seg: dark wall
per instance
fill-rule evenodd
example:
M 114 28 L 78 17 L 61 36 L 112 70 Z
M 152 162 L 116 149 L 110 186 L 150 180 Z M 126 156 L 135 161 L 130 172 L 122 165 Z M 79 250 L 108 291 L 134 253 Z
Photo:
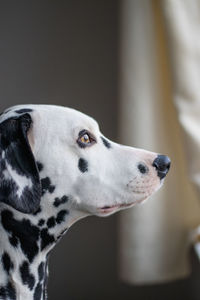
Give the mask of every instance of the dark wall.
M 22 103 L 34 103 L 59 104 L 73 107 L 93 116 L 98 120 L 105 135 L 112 139 L 117 139 L 117 81 L 119 18 L 119 0 L 98 0 L 14 1 L 0 1 L 0 111 L 11 105 Z M 170 284 L 148 287 L 133 287 L 125 286 L 117 280 L 117 214 L 109 218 L 103 219 L 92 217 L 83 220 L 74 225 L 52 253 L 50 261 L 49 299 L 69 300 L 108 300 L 115 299 L 156 300 L 160 299 L 185 300 L 198 300 L 199 291 L 198 282 L 200 275 L 198 263 L 194 261 L 196 269 L 191 278 Z
M 19 103 L 34 103 L 59 104 L 76 108 L 94 117 L 100 123 L 101 129 L 109 138 L 115 139 L 117 135 L 117 48 L 118 22 L 118 0 L 108 0 L 94 1 L 90 0 L 46 1 L 27 1 L 0 1 L 0 110 Z M 59 293 L 59 300 L 74 299 L 89 297 L 95 299 L 95 295 L 100 294 L 115 288 L 116 264 L 116 216 L 107 219 L 89 218 L 75 224 L 53 252 L 50 261 L 49 299 L 58 299 Z
M 102 123 L 102 127 L 111 137 L 116 135 L 116 91 L 117 69 L 117 13 L 118 1 L 109 0 L 101 1 L 82 0 L 54 1 L 27 1 L 0 1 L 0 86 L 1 108 L 18 103 L 55 103 L 74 107 L 94 116 Z

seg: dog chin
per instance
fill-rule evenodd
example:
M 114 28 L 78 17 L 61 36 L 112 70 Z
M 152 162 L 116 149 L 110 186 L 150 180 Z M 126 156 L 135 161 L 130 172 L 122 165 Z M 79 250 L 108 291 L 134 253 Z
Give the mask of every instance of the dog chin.
M 148 198 L 151 197 L 152 194 L 154 194 L 154 191 L 153 193 L 146 195 L 143 197 L 130 203 L 126 203 L 113 205 L 109 206 L 105 206 L 101 208 L 97 208 L 96 212 L 94 214 L 102 217 L 111 215 L 118 211 L 126 209 L 136 205 L 145 203 Z
M 94 215 L 102 217 L 106 217 L 111 215 L 121 210 L 123 210 L 139 204 L 145 203 L 148 198 L 153 194 L 161 187 L 159 186 L 154 189 L 156 190 L 152 190 L 139 195 L 141 196 L 139 197 L 134 197 L 134 201 L 130 199 L 131 202 L 127 203 L 121 203 L 110 205 L 105 205 L 101 207 L 97 207 L 88 205 L 87 208 L 85 205 L 83 210 L 83 207 L 82 210 L 86 211 L 90 214 L 88 215 Z

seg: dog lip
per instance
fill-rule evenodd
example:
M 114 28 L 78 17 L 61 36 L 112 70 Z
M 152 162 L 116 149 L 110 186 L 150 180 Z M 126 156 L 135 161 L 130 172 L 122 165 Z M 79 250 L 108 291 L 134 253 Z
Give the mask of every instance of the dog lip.
M 115 205 L 111 206 L 105 206 L 101 208 L 99 208 L 99 211 L 102 213 L 109 213 L 119 208 L 121 206 L 119 205 Z
M 134 204 L 134 202 L 130 203 L 126 203 L 128 204 L 122 203 L 124 204 L 118 204 L 110 206 L 105 206 L 101 208 L 99 208 L 99 211 L 102 213 L 108 213 L 120 208 L 127 207 L 128 207 Z

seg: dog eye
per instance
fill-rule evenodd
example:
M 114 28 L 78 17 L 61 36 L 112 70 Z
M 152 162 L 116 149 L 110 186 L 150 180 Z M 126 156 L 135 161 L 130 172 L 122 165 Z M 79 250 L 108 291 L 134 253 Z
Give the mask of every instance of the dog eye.
M 80 141 L 85 144 L 87 144 L 91 142 L 90 139 L 89 135 L 88 134 L 84 134 L 81 138 L 80 136 Z
M 91 145 L 95 142 L 96 142 L 95 138 L 93 137 L 92 136 L 90 133 L 85 130 L 84 130 L 79 133 L 79 137 L 77 141 L 77 142 L 81 148 L 84 148 Z

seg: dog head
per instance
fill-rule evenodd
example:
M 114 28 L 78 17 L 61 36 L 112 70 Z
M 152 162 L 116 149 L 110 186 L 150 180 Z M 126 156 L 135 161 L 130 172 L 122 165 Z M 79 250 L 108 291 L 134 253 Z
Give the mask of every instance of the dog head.
M 151 152 L 121 145 L 106 139 L 100 131 L 97 122 L 93 119 L 82 113 L 72 109 L 63 107 L 46 105 L 24 105 L 14 107 L 4 112 L 0 117 L 0 202 L 4 203 L 23 213 L 34 213 L 41 204 L 47 213 L 51 206 L 66 205 L 72 210 L 86 214 L 92 214 L 100 216 L 105 216 L 143 201 L 157 190 L 161 186 L 170 166 L 169 157 Z

